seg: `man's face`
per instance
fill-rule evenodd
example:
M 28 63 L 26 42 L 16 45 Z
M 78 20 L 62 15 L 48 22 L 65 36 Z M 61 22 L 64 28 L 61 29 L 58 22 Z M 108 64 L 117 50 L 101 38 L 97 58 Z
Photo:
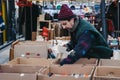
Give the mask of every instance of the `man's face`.
M 114 4 L 117 5 L 118 1 L 119 0 L 114 0 Z
M 65 29 L 71 29 L 73 27 L 74 23 L 74 19 L 69 20 L 71 21 L 66 20 L 62 21 L 60 21 L 60 23 L 64 30 Z

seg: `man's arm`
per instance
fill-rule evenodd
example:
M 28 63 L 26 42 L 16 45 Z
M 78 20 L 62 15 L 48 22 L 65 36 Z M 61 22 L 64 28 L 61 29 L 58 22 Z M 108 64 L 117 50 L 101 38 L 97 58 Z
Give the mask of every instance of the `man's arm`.
M 87 31 L 83 32 L 79 39 L 77 44 L 70 53 L 67 57 L 68 58 L 63 59 L 60 64 L 62 65 L 65 64 L 73 64 L 75 62 L 81 57 L 85 55 L 95 40 L 95 37 L 91 31 Z

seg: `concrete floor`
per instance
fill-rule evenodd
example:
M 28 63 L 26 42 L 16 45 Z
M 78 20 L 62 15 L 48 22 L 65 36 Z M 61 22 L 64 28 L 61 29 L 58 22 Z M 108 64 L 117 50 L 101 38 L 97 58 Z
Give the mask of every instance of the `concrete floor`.
M 1 50 L 0 51 L 0 64 L 3 64 L 8 62 L 9 60 L 9 56 L 10 52 L 11 44 Z M 25 40 L 25 38 L 23 37 L 19 38 L 16 40 Z
M 8 46 L 4 48 L 5 49 L 0 50 L 0 64 L 3 64 L 8 62 L 9 60 L 9 53 L 11 45 Z

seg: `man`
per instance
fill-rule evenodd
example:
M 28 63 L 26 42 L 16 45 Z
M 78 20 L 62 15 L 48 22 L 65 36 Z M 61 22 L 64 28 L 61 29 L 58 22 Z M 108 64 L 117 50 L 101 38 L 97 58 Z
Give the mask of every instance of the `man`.
M 107 18 L 112 20 L 114 27 L 115 30 L 119 30 L 118 23 L 118 0 L 114 0 L 109 6 L 107 13 L 107 17 L 106 15 Z
M 68 54 L 67 58 L 63 59 L 60 63 L 60 65 L 67 64 L 72 64 L 82 57 L 93 58 L 108 58 L 112 57 L 113 53 L 113 51 L 109 48 L 107 43 L 101 34 L 97 31 L 95 27 L 90 24 L 90 23 L 86 21 L 81 19 L 75 15 L 73 13 L 69 7 L 65 4 L 63 4 L 58 15 L 58 19 L 61 24 L 61 25 L 64 29 L 68 29 L 68 31 L 69 31 L 71 35 L 71 39 L 69 43 L 67 45 L 67 51 L 69 51 L 69 56 Z

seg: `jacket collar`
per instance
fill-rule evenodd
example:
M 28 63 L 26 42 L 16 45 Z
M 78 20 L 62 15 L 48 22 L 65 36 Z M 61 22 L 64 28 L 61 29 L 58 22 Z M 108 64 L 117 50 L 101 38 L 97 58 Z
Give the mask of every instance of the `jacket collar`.
M 72 28 L 68 30 L 71 32 L 74 32 L 76 29 L 79 23 L 79 17 L 76 17 L 74 20 L 74 24 Z

